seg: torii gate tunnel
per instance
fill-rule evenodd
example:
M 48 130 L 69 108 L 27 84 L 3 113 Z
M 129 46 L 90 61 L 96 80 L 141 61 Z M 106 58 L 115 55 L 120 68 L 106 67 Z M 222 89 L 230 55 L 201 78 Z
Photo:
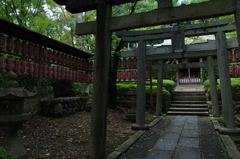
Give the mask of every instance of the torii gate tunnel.
M 94 159 L 99 158 L 105 158 L 106 128 L 106 118 L 108 98 L 108 92 L 109 64 L 111 49 L 111 32 L 136 28 L 176 23 L 185 21 L 215 17 L 234 14 L 235 18 L 235 22 L 238 38 L 238 44 L 240 44 L 240 0 L 213 0 L 196 4 L 186 5 L 173 8 L 171 0 L 157 0 L 159 8 L 148 12 L 141 13 L 117 17 L 111 17 L 111 6 L 137 1 L 139 0 L 91 0 L 87 1 L 83 0 L 56 0 L 54 1 L 61 5 L 66 5 L 66 9 L 72 13 L 76 13 L 97 9 L 97 17 L 96 22 L 79 23 L 76 27 L 76 35 L 96 34 L 96 46 L 94 68 L 94 74 L 93 81 L 94 85 L 93 96 L 92 121 L 91 134 L 91 145 L 90 158 Z M 229 70 L 228 59 L 226 58 L 227 52 L 226 38 L 224 32 L 220 32 L 216 33 L 216 41 L 218 64 L 219 65 L 222 94 L 231 94 L 231 90 L 229 78 Z M 145 51 L 146 49 L 145 40 L 139 40 L 138 66 L 144 65 L 146 60 Z M 145 128 L 144 117 L 144 110 L 139 100 L 137 106 L 138 118 L 137 116 L 136 126 L 140 128 Z M 223 117 L 228 121 L 226 125 L 230 128 L 235 126 L 233 122 L 232 110 L 226 109 Z M 146 93 L 139 90 L 144 91 L 143 87 L 145 84 L 145 78 L 139 78 L 138 83 L 138 100 Z M 159 60 L 158 70 L 159 70 L 158 79 L 161 79 L 161 69 L 163 64 L 163 60 Z M 230 98 L 222 99 L 223 105 L 227 105 L 232 106 Z M 174 50 L 176 54 L 181 54 L 182 49 L 178 50 L 179 46 L 184 46 L 180 43 L 176 43 L 177 50 Z M 138 73 L 144 76 L 146 67 L 138 68 Z M 211 56 L 207 54 L 209 63 L 209 66 L 212 60 Z M 161 83 L 159 83 L 157 87 L 162 88 Z M 183 34 L 175 34 L 180 36 Z

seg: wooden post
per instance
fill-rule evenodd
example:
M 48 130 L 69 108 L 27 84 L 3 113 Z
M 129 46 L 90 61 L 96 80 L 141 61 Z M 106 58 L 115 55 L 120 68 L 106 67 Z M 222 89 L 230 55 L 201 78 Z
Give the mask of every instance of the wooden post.
M 214 117 L 218 117 L 220 116 L 219 109 L 218 101 L 217 86 L 216 88 L 217 83 L 216 80 L 217 80 L 215 75 L 213 63 L 213 58 L 212 56 L 208 56 L 207 58 L 208 70 L 210 85 L 211 100 L 212 102 L 212 112 Z
M 179 79 L 180 74 L 179 71 L 180 73 L 179 69 L 177 69 L 176 74 L 177 86 L 181 85 L 178 83 L 180 83 L 179 81 L 180 77 Z
M 42 95 L 42 46 L 39 45 L 39 50 L 38 61 L 39 59 L 38 68 L 38 87 L 37 85 L 38 89 L 37 95 L 37 99 L 38 111 L 40 108 L 40 103 Z
M 150 81 L 150 108 L 149 113 L 151 113 L 152 115 L 153 111 L 153 98 L 152 85 L 152 61 L 149 63 L 151 63 L 150 67 L 151 65 L 151 67 L 149 71 Z
M 238 42 L 238 46 L 240 46 L 240 1 L 239 0 L 236 0 L 232 2 L 236 4 L 233 5 L 236 6 L 235 18 L 235 22 L 237 34 Z
M 182 53 L 185 49 L 185 37 L 184 32 L 183 30 L 179 30 L 179 27 L 176 27 L 172 28 L 172 35 L 171 39 L 172 43 L 172 52 L 177 53 Z
M 223 115 L 226 128 L 235 128 L 234 116 L 233 105 L 232 90 L 231 85 L 229 68 L 228 55 L 227 47 L 226 42 L 226 37 L 224 32 L 219 32 L 216 34 L 217 48 L 217 53 L 219 72 L 220 79 L 221 95 L 222 101 Z
M 93 85 L 94 83 L 93 92 L 93 103 L 91 113 L 92 111 L 91 125 L 90 148 L 90 159 L 105 159 L 106 139 L 106 122 L 107 116 L 108 94 L 108 89 L 109 69 L 110 65 L 109 63 L 110 59 L 111 39 L 111 34 L 108 28 L 109 18 L 111 15 L 111 7 L 106 0 L 99 0 L 97 6 L 97 10 L 96 41 L 96 45 L 94 65 L 94 74 Z
M 145 41 L 141 40 L 138 44 L 139 49 L 138 50 L 138 63 L 137 61 L 138 72 L 137 91 L 137 99 L 136 118 L 136 124 L 134 124 L 132 125 L 132 129 L 139 130 L 144 130 L 149 128 L 149 127 L 145 125 L 145 114 L 146 96 L 145 90 L 146 80 L 146 55 L 145 57 L 146 51 L 146 45 Z
M 156 115 L 158 116 L 162 115 L 163 103 L 162 93 L 163 83 L 163 60 L 159 60 L 158 63 L 158 77 L 157 92 L 156 107 Z
M 191 72 L 189 67 L 188 70 L 188 81 L 189 83 L 187 84 L 191 84 Z

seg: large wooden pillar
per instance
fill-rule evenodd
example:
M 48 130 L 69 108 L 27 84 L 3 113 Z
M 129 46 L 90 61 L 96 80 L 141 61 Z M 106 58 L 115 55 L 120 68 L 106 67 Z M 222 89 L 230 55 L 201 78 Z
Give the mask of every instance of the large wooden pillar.
M 163 83 L 163 60 L 159 60 L 158 63 L 158 76 L 157 91 L 156 107 L 156 116 L 158 116 L 162 115 L 163 103 L 162 93 Z
M 218 32 L 216 35 L 217 53 L 218 63 L 220 80 L 221 94 L 222 103 L 223 113 L 224 120 L 226 128 L 235 128 L 234 116 L 233 105 L 232 91 L 230 78 L 229 65 L 228 58 L 227 54 L 228 54 L 227 50 L 226 37 L 224 32 Z
M 107 116 L 108 94 L 109 67 L 111 48 L 111 34 L 108 28 L 109 18 L 111 15 L 111 7 L 106 0 L 99 0 L 97 6 L 96 34 L 96 46 L 94 64 L 94 72 L 93 85 L 94 83 L 93 92 L 93 99 L 92 112 L 91 125 L 90 148 L 90 159 L 105 159 L 106 139 L 106 122 Z
M 207 59 L 208 68 L 208 72 L 210 84 L 211 102 L 212 100 L 212 112 L 214 117 L 219 117 L 220 113 L 219 115 L 219 111 L 218 98 L 217 89 L 216 85 L 217 85 L 215 73 L 214 71 L 213 58 L 212 56 L 208 56 Z
M 137 97 L 136 116 L 136 124 L 133 124 L 132 127 L 134 129 L 141 130 L 148 129 L 148 126 L 145 125 L 145 114 L 146 96 L 146 87 L 145 89 L 146 83 L 146 45 L 145 41 L 141 40 L 138 44 L 139 48 L 138 49 L 138 63 L 137 61 L 138 72 L 137 91 Z

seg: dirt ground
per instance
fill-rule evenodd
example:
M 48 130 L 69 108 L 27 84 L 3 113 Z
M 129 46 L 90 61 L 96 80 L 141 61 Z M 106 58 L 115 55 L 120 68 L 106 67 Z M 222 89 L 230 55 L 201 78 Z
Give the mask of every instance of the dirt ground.
M 29 158 L 39 159 L 48 158 L 54 159 L 65 158 L 75 158 L 82 159 L 89 158 L 89 142 L 90 136 L 91 116 L 91 112 L 79 112 L 79 113 L 64 117 L 58 118 L 46 117 L 35 114 L 30 120 L 24 123 L 23 128 L 19 132 L 19 136 L 28 153 Z M 126 108 L 119 108 L 114 110 L 108 110 L 107 129 L 107 133 L 106 154 L 109 154 L 135 133 L 131 128 L 132 123 L 128 121 L 124 120 L 127 110 Z M 3 133 L 4 132 L 0 131 L 0 145 L 3 138 Z M 146 116 L 146 120 L 151 120 L 151 116 Z

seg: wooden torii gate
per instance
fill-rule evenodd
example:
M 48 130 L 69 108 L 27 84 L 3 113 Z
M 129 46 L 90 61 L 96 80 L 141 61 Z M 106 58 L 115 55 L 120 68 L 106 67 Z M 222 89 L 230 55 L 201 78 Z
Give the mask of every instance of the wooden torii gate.
M 194 36 L 214 34 L 221 34 L 218 32 L 231 32 L 236 29 L 233 18 L 229 19 L 202 23 L 200 24 L 188 25 L 180 27 L 167 28 L 143 31 L 121 31 L 116 33 L 123 41 L 128 42 L 139 42 L 139 48 L 132 50 L 127 50 L 122 52 L 122 57 L 133 57 L 138 56 L 138 60 L 158 60 L 159 63 L 158 66 L 153 66 L 153 69 L 158 69 L 158 87 L 156 109 L 156 115 L 162 115 L 162 105 L 163 101 L 162 96 L 162 85 L 163 77 L 162 75 L 163 69 L 192 68 L 207 67 L 209 72 L 211 91 L 211 97 L 213 108 L 213 116 L 219 117 L 219 110 L 215 76 L 214 71 L 214 66 L 217 66 L 217 61 L 213 61 L 213 56 L 218 56 L 219 59 L 218 62 L 221 66 L 219 64 L 220 79 L 225 80 L 220 82 L 225 86 L 221 86 L 221 90 L 229 92 L 228 96 L 222 96 L 222 101 L 229 101 L 223 105 L 224 109 L 224 116 L 225 122 L 227 127 L 231 127 L 234 123 L 233 115 L 232 94 L 231 89 L 230 91 L 231 85 L 226 81 L 230 81 L 230 77 L 228 59 L 227 54 L 225 54 L 223 59 L 219 52 L 224 45 L 218 46 L 217 42 L 226 40 L 222 36 L 221 39 L 217 38 L 217 40 L 210 40 L 206 43 L 195 44 L 189 45 L 185 45 L 184 38 Z M 151 47 L 140 49 L 144 47 L 142 41 L 162 40 L 164 39 L 171 39 L 172 43 L 172 46 L 163 46 L 155 48 Z M 205 63 L 200 62 L 196 63 L 188 63 L 186 58 L 191 58 L 194 57 L 207 57 L 207 62 Z M 170 59 L 180 59 L 181 58 L 183 63 L 175 64 L 164 64 L 163 60 Z M 139 104 L 137 105 L 137 109 L 144 109 L 144 105 L 145 103 L 144 99 L 138 97 L 137 99 Z M 235 40 L 227 45 L 225 49 L 238 48 L 238 44 Z M 138 83 L 138 88 L 139 92 L 145 92 L 145 83 Z M 138 71 L 140 71 L 147 67 L 144 61 L 142 65 L 138 65 Z M 144 114 L 137 113 L 137 119 L 143 119 Z M 139 74 L 139 79 L 145 79 L 145 74 Z M 141 124 L 137 120 L 137 125 Z M 226 53 L 227 50 L 223 51 Z M 230 85 L 225 85 L 227 83 Z
M 157 0 L 159 3 L 159 9 L 154 10 L 149 12 L 117 17 L 111 17 L 111 6 L 137 1 L 139 0 L 62 0 L 53 0 L 61 5 L 66 5 L 67 10 L 72 13 L 77 13 L 97 9 L 97 17 L 96 22 L 90 22 L 77 24 L 76 29 L 76 35 L 96 34 L 96 44 L 94 68 L 94 79 L 93 102 L 92 113 L 91 140 L 90 158 L 95 159 L 101 159 L 105 157 L 106 129 L 106 123 L 108 96 L 108 85 L 109 69 L 111 38 L 111 32 L 128 29 L 141 27 L 175 23 L 183 21 L 202 19 L 224 15 L 235 14 L 238 38 L 240 36 L 240 1 L 236 0 L 210 0 L 212 1 L 196 4 L 186 5 L 178 7 L 172 7 L 172 0 Z M 217 36 L 221 37 L 221 33 Z M 240 37 L 239 39 L 238 39 L 240 44 Z

